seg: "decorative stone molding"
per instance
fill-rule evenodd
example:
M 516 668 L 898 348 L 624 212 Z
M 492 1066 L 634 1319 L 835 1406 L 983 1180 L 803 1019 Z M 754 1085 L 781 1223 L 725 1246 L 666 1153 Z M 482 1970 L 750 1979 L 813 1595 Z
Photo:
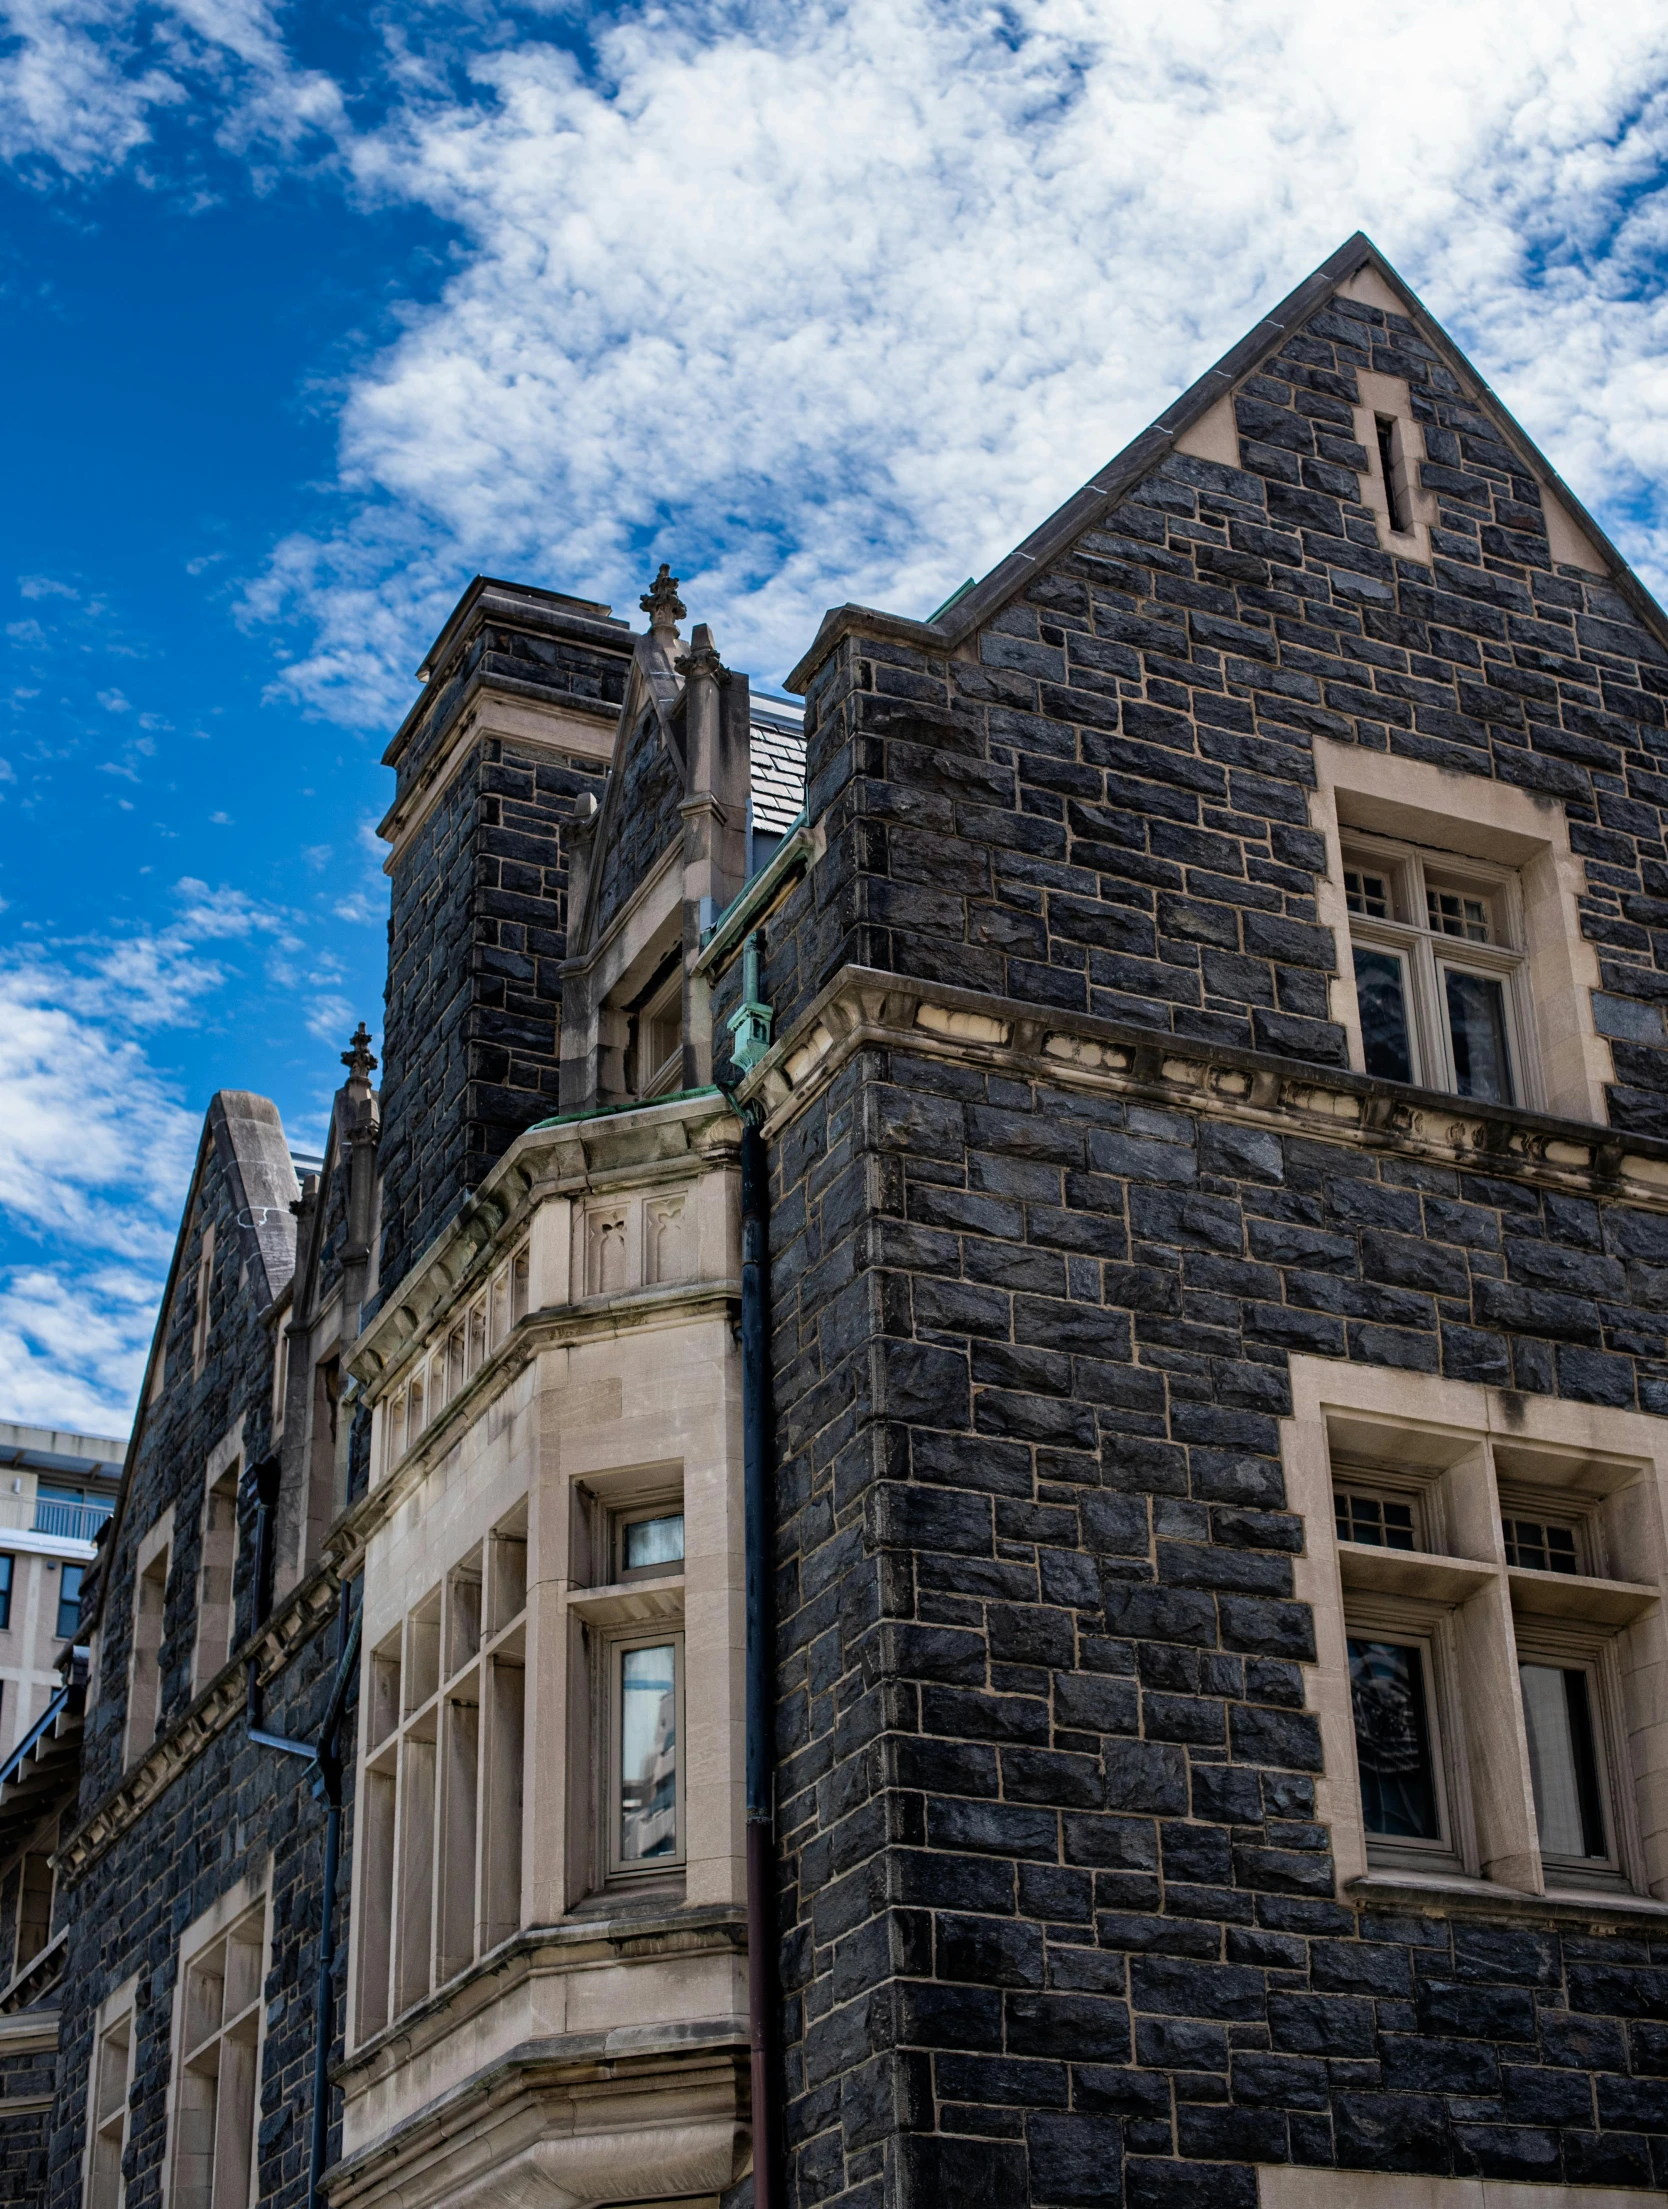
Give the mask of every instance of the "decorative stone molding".
M 1668 1212 L 1668 1142 L 1470 1099 L 1382 1082 L 1364 1075 L 1205 1044 L 864 968 L 848 967 L 836 975 L 737 1092 L 742 1101 L 765 1105 L 767 1140 L 792 1123 L 857 1050 L 876 1047 L 967 1061 L 1012 1073 L 1288 1133 L 1319 1137 L 1586 1195 L 1601 1195 Z
M 57 1852 L 56 1864 L 61 1877 L 77 1881 L 142 1815 L 221 1733 L 240 1719 L 246 1707 L 247 1665 L 253 1657 L 262 1685 L 274 1678 L 325 1625 L 335 1609 L 342 1580 L 351 1577 L 363 1544 L 355 1542 L 335 1548 L 320 1569 L 293 1590 L 256 1636 L 244 1643 L 186 1711 L 126 1774 Z

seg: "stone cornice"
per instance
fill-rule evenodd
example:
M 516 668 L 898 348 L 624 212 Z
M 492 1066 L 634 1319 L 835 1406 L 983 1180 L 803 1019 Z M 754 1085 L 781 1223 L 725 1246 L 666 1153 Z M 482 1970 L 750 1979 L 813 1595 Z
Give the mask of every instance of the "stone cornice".
M 516 1378 L 542 1349 L 645 1329 L 659 1329 L 727 1314 L 740 1303 L 740 1280 L 679 1282 L 532 1310 L 519 1320 L 503 1344 L 449 1400 L 389 1474 L 342 1514 L 324 1540 L 339 1581 L 353 1577 L 372 1537 L 435 1469 L 489 1400 Z
M 58 2012 L 33 2010 L 0 2017 L 0 2059 L 31 2053 L 55 2051 L 59 2042 L 60 2016 Z
M 218 1736 L 241 1718 L 246 1707 L 247 1665 L 254 1658 L 259 1682 L 270 1682 L 333 1617 L 344 1572 L 328 1549 L 323 1565 L 291 1591 L 256 1635 L 247 1640 L 182 1715 L 122 1777 L 57 1852 L 55 1861 L 61 1877 L 78 1880 L 139 1818 Z M 344 1553 L 356 1562 L 358 1544 Z
M 646 1180 L 671 1181 L 695 1175 L 739 1153 L 740 1124 L 720 1091 L 705 1090 L 651 1104 L 541 1122 L 525 1131 L 486 1176 L 479 1188 L 420 1255 L 359 1336 L 348 1362 L 370 1396 L 378 1394 L 424 1332 L 477 1289 L 525 1225 L 535 1203 L 551 1196 L 612 1191 Z
M 1126 1096 L 1173 1109 L 1332 1141 L 1668 1211 L 1668 1142 L 1253 1052 L 1235 1051 L 1069 1012 L 850 966 L 836 975 L 740 1087 L 739 1098 L 763 1104 L 767 1138 L 788 1126 L 859 1049 L 878 1047 L 967 1062 L 1027 1078 Z

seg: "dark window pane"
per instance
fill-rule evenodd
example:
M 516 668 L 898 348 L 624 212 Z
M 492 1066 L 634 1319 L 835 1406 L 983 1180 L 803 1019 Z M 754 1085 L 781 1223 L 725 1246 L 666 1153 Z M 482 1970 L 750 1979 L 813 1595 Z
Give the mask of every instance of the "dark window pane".
M 1498 980 L 1450 969 L 1445 972 L 1445 988 L 1457 1083 L 1459 1094 L 1507 1104 L 1514 1100 L 1506 1036 L 1502 985 Z
M 1355 947 L 1353 957 L 1367 1073 L 1380 1078 L 1408 1082 L 1413 1079 L 1406 1010 L 1402 961 L 1391 953 Z
M 81 1592 L 85 1567 L 65 1564 L 61 1569 L 56 1627 L 57 1639 L 72 1640 L 78 1630 Z
M 9 1628 L 10 1622 L 14 1561 L 10 1553 L 0 1554 L 0 1629 Z
M 1343 1540 L 1408 1551 L 1415 1549 L 1413 1514 L 1411 1505 L 1335 1490 L 1335 1515 L 1338 1537 Z
M 1520 1670 L 1534 1800 L 1541 1847 L 1548 1856 L 1605 1857 L 1607 1850 L 1588 1682 L 1584 1669 L 1525 1663 Z
M 1477 942 L 1488 942 L 1489 936 L 1486 905 L 1479 899 L 1427 886 L 1427 904 L 1431 926 L 1435 931 Z
M 1366 917 L 1389 918 L 1391 913 L 1387 878 L 1346 868 L 1344 876 L 1347 906 L 1350 911 L 1359 913 Z
M 1369 1832 L 1389 1837 L 1438 1840 L 1440 1835 L 1420 1650 L 1416 1647 L 1353 1639 L 1349 1641 L 1350 1680 L 1365 1824 Z
M 1578 1559 L 1573 1531 L 1566 1527 L 1521 1519 L 1506 1519 L 1502 1521 L 1508 1565 L 1522 1569 L 1545 1570 L 1573 1574 L 1578 1571 Z

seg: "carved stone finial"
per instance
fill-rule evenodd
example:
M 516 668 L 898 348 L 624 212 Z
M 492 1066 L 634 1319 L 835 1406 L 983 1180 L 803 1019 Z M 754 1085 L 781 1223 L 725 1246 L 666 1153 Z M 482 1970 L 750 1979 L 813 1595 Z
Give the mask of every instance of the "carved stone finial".
M 691 637 L 689 651 L 674 661 L 676 671 L 688 678 L 691 674 L 708 675 L 721 680 L 726 679 L 718 653 L 713 643 L 710 628 L 706 623 L 696 624 Z
M 350 1041 L 350 1049 L 341 1055 L 341 1061 L 349 1070 L 349 1078 L 367 1081 L 379 1062 L 370 1050 L 370 1033 L 362 1020 Z
M 675 636 L 677 622 L 685 616 L 686 609 L 678 595 L 678 578 L 671 574 L 668 563 L 663 562 L 650 588 L 640 599 L 640 607 L 649 615 L 651 631 L 671 630 Z

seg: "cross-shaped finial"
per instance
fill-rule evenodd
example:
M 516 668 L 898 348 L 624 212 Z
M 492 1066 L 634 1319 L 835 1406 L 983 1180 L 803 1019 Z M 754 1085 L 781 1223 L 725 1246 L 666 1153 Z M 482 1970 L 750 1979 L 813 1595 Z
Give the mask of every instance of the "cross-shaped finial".
M 350 1079 L 368 1080 L 370 1072 L 378 1066 L 378 1061 L 370 1051 L 370 1032 L 361 1020 L 350 1042 L 350 1049 L 341 1055 L 342 1062 L 349 1070 Z
M 650 588 L 640 599 L 640 607 L 649 615 L 651 630 L 671 629 L 675 632 L 677 622 L 685 616 L 686 609 L 678 595 L 678 578 L 671 574 L 668 563 L 663 562 Z

